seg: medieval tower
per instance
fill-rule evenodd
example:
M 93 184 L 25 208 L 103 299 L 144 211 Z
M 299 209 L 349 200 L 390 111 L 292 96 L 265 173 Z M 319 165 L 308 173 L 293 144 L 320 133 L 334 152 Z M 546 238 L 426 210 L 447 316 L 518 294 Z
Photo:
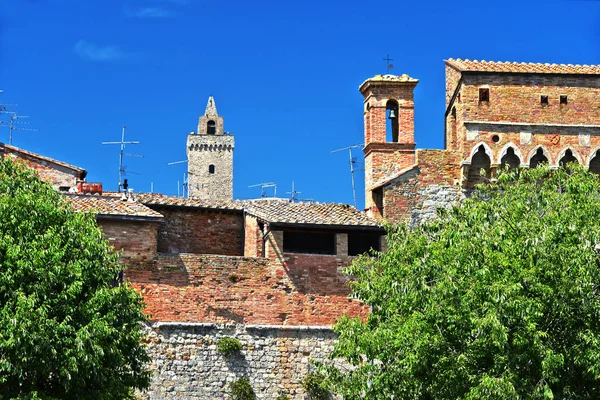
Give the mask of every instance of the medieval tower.
M 233 162 L 234 136 L 224 132 L 223 123 L 223 117 L 218 115 L 214 99 L 210 95 L 204 115 L 200 116 L 197 131 L 189 134 L 187 140 L 188 174 L 188 192 L 190 198 L 206 199 L 229 200 L 233 199 Z

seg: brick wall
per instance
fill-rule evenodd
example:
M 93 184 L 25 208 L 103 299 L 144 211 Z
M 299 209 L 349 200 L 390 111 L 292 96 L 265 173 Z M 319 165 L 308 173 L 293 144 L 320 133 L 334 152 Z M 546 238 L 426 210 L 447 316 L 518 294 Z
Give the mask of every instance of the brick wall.
M 99 218 L 98 222 L 106 238 L 116 251 L 123 250 L 122 257 L 126 263 L 131 259 L 147 259 L 151 258 L 156 254 L 157 248 L 157 222 L 139 221 L 111 219 L 103 219 Z
M 245 215 L 244 219 L 245 223 L 244 229 L 245 233 L 244 256 L 249 257 L 263 257 L 263 232 L 260 230 L 257 218 L 249 215 Z
M 150 314 L 153 321 L 205 322 L 283 325 L 331 325 L 337 318 L 346 313 L 353 316 L 366 315 L 368 308 L 357 301 L 348 298 L 347 277 L 339 270 L 343 264 L 336 256 L 293 254 L 283 254 L 281 259 L 272 259 L 189 254 L 169 255 L 162 254 L 152 261 L 130 265 L 125 275 L 142 295 L 147 305 L 146 312 Z
M 33 169 L 40 178 L 48 182 L 57 190 L 62 187 L 67 188 L 75 187 L 77 179 L 79 178 L 79 174 L 76 172 L 60 165 L 45 161 L 41 161 L 27 156 L 20 153 L 10 153 L 10 156 L 22 162 L 30 168 Z
M 158 229 L 158 251 L 165 253 L 187 253 L 233 255 L 244 255 L 244 225 L 243 214 L 236 212 L 224 212 L 209 210 L 194 210 L 179 208 L 171 208 L 156 206 L 151 207 L 165 216 Z

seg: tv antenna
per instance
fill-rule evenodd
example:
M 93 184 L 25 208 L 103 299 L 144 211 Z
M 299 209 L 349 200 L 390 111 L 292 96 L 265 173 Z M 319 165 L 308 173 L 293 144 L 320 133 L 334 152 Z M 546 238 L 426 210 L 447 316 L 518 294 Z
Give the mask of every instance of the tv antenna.
M 145 158 L 143 155 L 131 154 L 124 153 L 125 145 L 128 144 L 140 144 L 140 141 L 125 141 L 125 133 L 126 127 L 125 124 L 122 128 L 122 136 L 120 142 L 102 142 L 102 145 L 113 145 L 117 144 L 120 145 L 119 160 L 119 175 L 118 192 L 120 193 L 123 186 L 123 177 L 127 172 L 137 175 L 141 174 L 131 171 L 127 171 L 125 166 L 123 164 L 123 157 L 125 156 L 141 158 Z
M 357 170 L 355 169 L 355 165 L 358 161 L 352 156 L 352 149 L 362 147 L 362 145 L 360 144 L 357 144 L 339 149 L 330 152 L 333 153 L 339 152 L 343 151 L 348 150 L 349 154 L 350 166 L 351 177 L 352 183 L 353 198 L 354 202 L 354 207 L 357 208 L 356 193 L 355 181 L 355 177 L 354 175 Z
M 294 181 L 292 181 L 292 188 L 291 192 L 286 192 L 286 194 L 290 194 L 291 195 L 290 200 L 291 203 L 295 202 L 299 200 L 296 196 L 298 194 L 299 194 L 303 193 L 295 190 Z
M 13 131 L 37 131 L 37 129 L 29 128 L 20 125 L 28 125 L 31 123 L 27 121 L 18 121 L 21 119 L 29 118 L 29 116 L 19 115 L 14 111 L 7 111 L 3 105 L 0 105 L 0 112 L 11 115 L 9 119 L 0 121 L 0 127 L 9 127 L 9 144 L 12 145 Z
M 387 74 L 389 74 L 391 69 L 395 68 L 394 67 L 394 65 L 390 62 L 394 60 L 391 58 L 390 57 L 388 52 L 386 59 L 385 57 L 383 60 L 386 61 L 387 70 Z
M 188 173 L 184 172 L 183 176 L 182 191 L 182 197 L 184 198 L 188 198 L 189 194 L 188 185 Z M 183 160 L 179 161 L 171 162 L 167 163 L 168 166 L 179 164 L 186 163 L 189 161 L 187 160 Z M 179 198 L 180 194 L 180 185 L 178 180 L 177 187 L 177 195 Z
M 277 184 L 273 182 L 263 182 L 265 183 L 253 184 L 255 185 L 250 185 L 249 188 L 257 187 L 261 187 L 261 197 L 264 198 L 266 197 L 265 192 L 265 188 L 269 187 L 273 187 L 274 189 L 274 193 L 273 197 L 276 197 L 276 190 Z

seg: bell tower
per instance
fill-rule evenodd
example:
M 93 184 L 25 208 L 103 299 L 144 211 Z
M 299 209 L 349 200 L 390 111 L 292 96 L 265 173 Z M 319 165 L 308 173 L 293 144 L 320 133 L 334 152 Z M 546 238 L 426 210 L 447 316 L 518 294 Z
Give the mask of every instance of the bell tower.
M 414 89 L 419 81 L 406 75 L 397 76 L 393 75 L 377 75 L 362 83 L 359 89 L 364 97 L 364 117 L 365 191 L 366 208 L 373 216 L 380 217 L 384 199 L 382 186 L 401 172 L 415 163 L 414 118 Z
M 233 200 L 233 162 L 234 136 L 224 131 L 223 117 L 218 115 L 214 98 L 210 95 L 204 115 L 199 117 L 197 132 L 191 132 L 187 138 L 188 176 L 188 193 L 190 198 L 217 200 Z

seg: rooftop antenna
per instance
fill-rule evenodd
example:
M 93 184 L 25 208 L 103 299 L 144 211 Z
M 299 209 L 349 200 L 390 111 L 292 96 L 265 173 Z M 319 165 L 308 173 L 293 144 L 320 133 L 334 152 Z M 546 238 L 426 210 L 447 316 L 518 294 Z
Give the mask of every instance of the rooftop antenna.
M 386 59 L 385 57 L 383 60 L 386 61 L 387 70 L 387 74 L 389 74 L 391 69 L 395 68 L 394 67 L 394 65 L 390 62 L 394 60 L 391 58 L 390 57 L 388 52 Z
M 292 188 L 291 192 L 286 192 L 286 194 L 291 194 L 290 201 L 291 203 L 298 201 L 298 199 L 296 196 L 297 194 L 301 194 L 303 192 L 296 191 L 294 185 L 294 181 L 292 181 Z
M 0 121 L 0 127 L 4 127 L 8 126 L 9 130 L 9 144 L 12 145 L 13 132 L 18 130 L 23 131 L 37 131 L 37 129 L 23 127 L 20 125 L 28 125 L 31 123 L 27 121 L 19 121 L 19 119 L 29 118 L 29 116 L 18 115 L 16 111 L 8 111 L 0 104 L 0 112 L 7 114 L 12 114 L 11 115 L 8 121 Z
M 273 197 L 276 197 L 276 190 L 277 184 L 273 182 L 263 182 L 265 183 L 253 184 L 255 185 L 250 185 L 249 188 L 256 187 L 261 187 L 261 197 L 264 198 L 266 197 L 265 192 L 265 188 L 269 187 L 273 187 L 274 189 L 274 193 Z
M 140 141 L 125 141 L 125 133 L 126 127 L 124 124 L 122 127 L 122 137 L 120 142 L 102 142 L 102 145 L 112 145 L 116 144 L 120 145 L 119 162 L 119 175 L 118 192 L 120 193 L 123 186 L 123 177 L 127 172 L 139 175 L 138 173 L 130 171 L 126 171 L 126 167 L 123 164 L 123 157 L 126 156 L 141 158 L 144 158 L 144 156 L 135 154 L 128 154 L 124 153 L 125 145 L 128 144 L 140 144 Z
M 188 173 L 184 172 L 183 176 L 182 191 L 182 196 L 183 198 L 187 198 L 189 197 L 188 184 Z M 186 163 L 189 161 L 187 160 L 183 160 L 179 161 L 171 162 L 167 163 L 168 166 L 179 164 Z M 178 182 L 178 198 L 179 196 L 179 180 Z
M 363 146 L 360 144 L 356 144 L 350 146 L 332 151 L 330 152 L 333 153 L 339 152 L 347 150 L 349 151 L 350 168 L 352 184 L 354 207 L 357 208 L 355 180 L 354 174 L 356 170 L 354 165 L 358 162 L 353 158 L 352 153 L 352 149 L 355 148 L 359 148 Z

